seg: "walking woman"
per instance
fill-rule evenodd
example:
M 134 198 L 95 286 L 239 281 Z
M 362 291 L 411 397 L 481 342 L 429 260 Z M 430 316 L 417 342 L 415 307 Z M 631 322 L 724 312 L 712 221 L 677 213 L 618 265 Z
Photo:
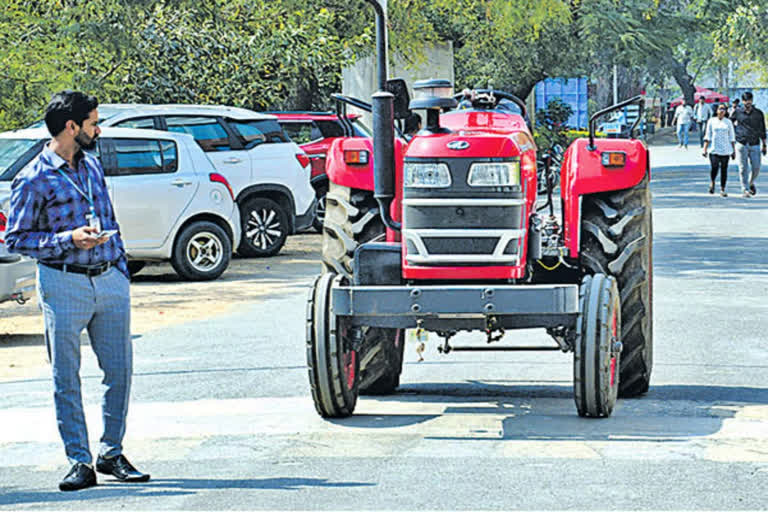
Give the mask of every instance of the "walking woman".
M 726 188 L 728 161 L 729 157 L 735 160 L 735 144 L 736 140 L 734 127 L 730 119 L 726 118 L 727 110 L 725 104 L 718 105 L 715 117 L 710 118 L 706 126 L 706 131 L 704 139 L 703 156 L 707 157 L 708 149 L 711 148 L 709 155 L 711 166 L 711 182 L 708 192 L 714 194 L 715 180 L 719 171 L 720 175 L 721 197 L 727 197 Z

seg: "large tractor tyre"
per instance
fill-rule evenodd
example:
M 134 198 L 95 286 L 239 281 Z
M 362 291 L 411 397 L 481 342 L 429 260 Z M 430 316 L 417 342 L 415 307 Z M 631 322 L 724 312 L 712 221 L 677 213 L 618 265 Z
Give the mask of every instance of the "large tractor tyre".
M 344 277 L 348 283 L 353 282 L 353 262 L 355 249 L 362 243 L 385 238 L 385 227 L 380 216 L 378 206 L 371 191 L 352 189 L 331 182 L 325 198 L 326 207 L 323 228 L 322 258 L 323 272 L 335 273 Z M 364 359 L 360 362 L 361 384 L 361 393 L 376 394 L 391 394 L 398 386 L 402 369 L 404 342 L 404 330 L 389 328 L 376 328 L 364 327 L 361 352 Z
M 351 331 L 345 326 L 344 318 L 336 316 L 331 308 L 330 294 L 333 283 L 340 283 L 341 277 L 331 273 L 326 273 L 318 277 L 309 292 L 307 311 L 306 350 L 308 373 L 311 391 L 316 410 L 322 417 L 331 418 L 346 417 L 352 415 L 358 398 L 359 364 L 357 353 L 352 345 Z
M 621 313 L 624 323 L 622 330 L 624 348 L 621 361 L 619 397 L 632 397 L 648 392 L 652 369 L 653 339 L 652 308 L 652 222 L 651 199 L 648 177 L 633 188 L 584 196 L 582 204 L 581 243 L 581 264 L 587 274 L 603 273 L 616 278 L 621 299 Z
M 614 278 L 599 273 L 584 278 L 580 290 L 580 315 L 577 323 L 574 356 L 574 396 L 578 414 L 583 417 L 607 417 L 611 415 L 616 402 L 620 380 L 618 369 L 620 363 L 621 343 L 621 314 L 618 288 Z
M 370 343 L 372 349 L 366 356 L 367 361 L 364 361 L 364 369 L 361 373 L 360 393 L 370 395 L 383 395 L 392 394 L 399 387 L 403 364 L 405 339 L 405 329 L 368 328 L 364 343 Z
M 267 257 L 277 255 L 283 246 L 291 229 L 289 213 L 277 202 L 267 198 L 257 197 L 245 201 L 240 207 L 242 230 L 241 240 L 237 249 L 238 254 L 245 257 Z

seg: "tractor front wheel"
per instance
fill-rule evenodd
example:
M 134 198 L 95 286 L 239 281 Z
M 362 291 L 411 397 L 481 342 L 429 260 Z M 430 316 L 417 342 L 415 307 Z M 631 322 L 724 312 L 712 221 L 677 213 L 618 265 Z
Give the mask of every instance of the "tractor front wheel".
M 339 418 L 352 415 L 358 398 L 359 366 L 357 352 L 352 345 L 352 332 L 347 327 L 343 317 L 338 317 L 331 308 L 330 293 L 334 284 L 340 284 L 341 277 L 331 273 L 326 273 L 318 277 L 309 292 L 307 316 L 306 346 L 309 381 L 316 410 L 323 417 Z
M 576 330 L 574 365 L 574 396 L 579 416 L 591 417 L 607 417 L 611 415 L 616 402 L 620 380 L 619 369 L 621 346 L 621 314 L 618 290 L 615 279 L 601 274 L 584 277 L 580 290 L 580 314 Z

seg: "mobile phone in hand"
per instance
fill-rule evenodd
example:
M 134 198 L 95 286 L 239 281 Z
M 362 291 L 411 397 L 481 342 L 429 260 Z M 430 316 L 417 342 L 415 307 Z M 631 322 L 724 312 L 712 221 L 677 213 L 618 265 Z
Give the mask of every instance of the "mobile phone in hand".
M 111 237 L 117 233 L 119 231 L 115 230 L 104 230 L 100 232 L 93 235 L 97 238 L 107 238 Z

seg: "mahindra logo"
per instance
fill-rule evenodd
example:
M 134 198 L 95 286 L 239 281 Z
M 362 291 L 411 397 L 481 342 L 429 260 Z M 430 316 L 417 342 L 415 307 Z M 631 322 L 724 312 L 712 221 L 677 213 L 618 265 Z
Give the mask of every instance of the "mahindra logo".
M 461 140 L 454 140 L 456 141 L 449 142 L 447 145 L 448 149 L 455 150 L 463 150 L 468 149 L 470 145 L 469 142 Z

